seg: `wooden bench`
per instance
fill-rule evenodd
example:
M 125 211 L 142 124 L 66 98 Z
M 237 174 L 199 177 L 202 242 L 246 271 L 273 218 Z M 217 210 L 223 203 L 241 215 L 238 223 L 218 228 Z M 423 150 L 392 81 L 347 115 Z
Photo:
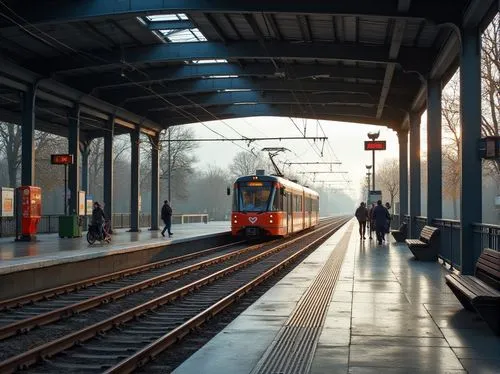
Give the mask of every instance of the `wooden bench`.
M 410 250 L 413 254 L 417 260 L 426 261 L 437 261 L 440 242 L 439 239 L 439 229 L 435 227 L 429 226 L 424 226 L 420 234 L 420 239 L 406 239 L 405 242 Z
M 451 274 L 445 276 L 446 282 L 465 309 L 477 312 L 487 323 L 497 335 L 500 335 L 500 252 L 489 249 L 485 249 L 478 259 L 475 269 L 475 276 Z
M 405 222 L 400 226 L 398 230 L 391 230 L 391 233 L 394 238 L 397 242 L 405 242 L 406 238 L 407 240 L 408 230 L 408 224 Z

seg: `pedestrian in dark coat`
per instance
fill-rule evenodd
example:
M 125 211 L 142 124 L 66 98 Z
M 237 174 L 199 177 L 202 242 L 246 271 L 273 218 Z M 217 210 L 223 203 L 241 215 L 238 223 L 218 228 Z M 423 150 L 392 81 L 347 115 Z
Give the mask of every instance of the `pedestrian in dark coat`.
M 373 218 L 373 211 L 375 207 L 375 205 L 376 204 L 372 203 L 368 212 L 369 228 L 369 239 L 372 239 L 372 232 L 375 231 L 375 226 Z
M 168 231 L 168 234 L 170 238 L 173 234 L 171 231 L 171 223 L 172 209 L 170 205 L 169 204 L 168 200 L 165 200 L 163 206 L 161 210 L 161 218 L 165 224 L 164 228 L 161 233 L 163 237 L 164 235 L 165 237 L 165 231 Z
M 368 211 L 366 207 L 364 202 L 362 202 L 355 212 L 355 215 L 358 221 L 359 225 L 359 229 L 360 239 L 366 239 L 365 235 L 366 229 L 366 225 L 368 218 Z
M 377 237 L 378 244 L 381 245 L 384 238 L 384 235 L 387 222 L 390 218 L 389 212 L 387 210 L 382 204 L 382 200 L 377 200 L 377 206 L 373 209 L 372 216 L 373 220 L 375 224 L 375 229 Z

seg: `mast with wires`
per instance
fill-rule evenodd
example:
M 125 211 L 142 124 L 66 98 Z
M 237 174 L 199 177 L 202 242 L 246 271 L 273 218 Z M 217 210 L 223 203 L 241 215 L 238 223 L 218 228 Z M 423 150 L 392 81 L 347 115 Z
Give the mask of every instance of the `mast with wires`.
M 262 149 L 262 151 L 267 151 L 271 162 L 275 170 L 275 175 L 280 177 L 284 177 L 284 174 L 283 174 L 274 160 L 274 157 L 278 155 L 280 153 L 286 151 L 290 151 L 286 148 L 282 147 L 267 147 Z

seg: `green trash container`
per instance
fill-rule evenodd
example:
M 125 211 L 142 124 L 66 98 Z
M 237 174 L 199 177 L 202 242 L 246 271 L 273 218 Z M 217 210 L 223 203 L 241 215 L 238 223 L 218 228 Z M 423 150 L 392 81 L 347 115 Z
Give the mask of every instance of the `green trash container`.
M 59 216 L 59 237 L 62 238 L 66 237 L 69 238 L 82 237 L 82 229 L 78 215 L 72 215 L 70 216 Z

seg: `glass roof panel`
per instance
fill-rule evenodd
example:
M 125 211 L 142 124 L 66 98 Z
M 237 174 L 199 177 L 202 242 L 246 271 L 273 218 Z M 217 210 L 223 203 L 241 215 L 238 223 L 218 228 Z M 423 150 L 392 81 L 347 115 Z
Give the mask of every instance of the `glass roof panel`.
M 180 13 L 178 14 L 168 14 L 154 15 L 146 16 L 147 20 L 152 21 L 150 22 L 163 21 L 170 21 L 183 20 L 187 20 L 188 18 L 185 13 Z

